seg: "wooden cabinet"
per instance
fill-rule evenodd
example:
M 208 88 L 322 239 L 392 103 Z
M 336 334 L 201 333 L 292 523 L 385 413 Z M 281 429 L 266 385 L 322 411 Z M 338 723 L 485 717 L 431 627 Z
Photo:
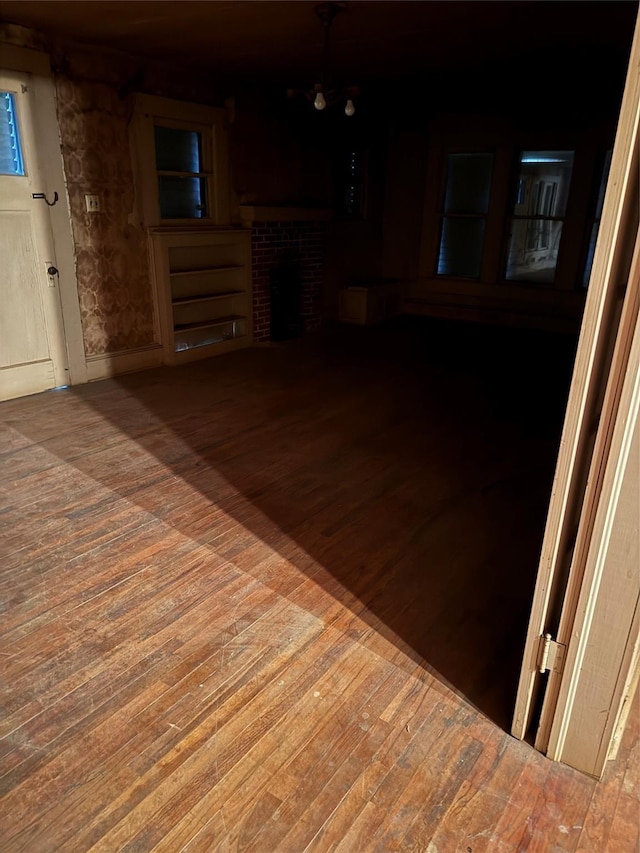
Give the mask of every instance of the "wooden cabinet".
M 155 228 L 151 233 L 152 258 L 155 278 L 162 339 L 166 362 L 172 364 L 203 358 L 251 344 L 251 250 L 250 231 L 242 229 L 171 231 Z

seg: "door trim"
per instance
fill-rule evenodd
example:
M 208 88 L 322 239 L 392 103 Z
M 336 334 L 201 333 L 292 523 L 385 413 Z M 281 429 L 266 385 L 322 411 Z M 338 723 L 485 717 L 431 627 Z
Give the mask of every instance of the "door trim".
M 637 297 L 632 331 L 633 339 L 628 356 L 626 373 L 612 432 L 611 443 L 587 554 L 581 591 L 571 628 L 573 640 L 569 647 L 566 672 L 561 680 L 547 751 L 549 757 L 569 764 L 597 777 L 601 775 L 609 754 L 617 722 L 632 682 L 637 659 L 640 594 L 639 520 L 640 516 L 638 455 L 640 438 L 640 318 Z M 635 275 L 640 277 L 640 239 L 636 253 Z
M 55 206 L 48 209 L 58 272 L 58 282 L 67 357 L 69 384 L 79 384 L 88 381 L 75 264 L 75 247 L 72 231 L 70 207 L 63 166 L 54 82 L 51 75 L 50 58 L 46 53 L 13 45 L 0 44 L 0 67 L 9 71 L 29 74 L 35 97 L 36 110 L 33 118 L 38 137 L 39 166 L 44 184 L 43 191 L 51 198 L 56 190 L 60 199 Z
M 537 670 L 539 638 L 548 632 L 567 645 L 571 642 L 573 621 L 583 587 L 586 558 L 601 490 L 601 472 L 594 483 L 593 472 L 604 471 L 616 412 L 604 397 L 607 383 L 623 381 L 609 372 L 625 368 L 612 362 L 613 343 L 618 339 L 620 286 L 626 282 L 631 262 L 629 246 L 633 247 L 638 226 L 638 135 L 640 112 L 640 18 L 639 14 L 632 46 L 601 222 L 558 456 L 521 671 L 512 728 L 513 735 L 522 739 L 532 726 L 534 710 L 541 706 L 536 697 L 546 684 L 548 692 L 542 707 L 536 747 L 545 752 L 557 704 L 560 675 L 541 676 Z

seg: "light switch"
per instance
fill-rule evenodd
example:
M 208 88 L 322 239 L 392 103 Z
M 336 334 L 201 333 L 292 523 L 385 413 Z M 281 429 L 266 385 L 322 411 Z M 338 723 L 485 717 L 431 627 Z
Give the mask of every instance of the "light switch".
M 85 194 L 85 198 L 86 208 L 87 212 L 92 213 L 100 212 L 101 208 L 100 203 L 100 199 L 99 195 Z

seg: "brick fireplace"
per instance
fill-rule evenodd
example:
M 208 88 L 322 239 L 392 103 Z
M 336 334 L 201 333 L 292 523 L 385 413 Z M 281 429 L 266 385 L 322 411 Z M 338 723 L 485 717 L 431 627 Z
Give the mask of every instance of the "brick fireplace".
M 323 209 L 242 207 L 243 224 L 251 228 L 252 273 L 253 279 L 253 338 L 256 343 L 304 334 L 317 329 L 321 322 L 326 230 L 329 212 Z

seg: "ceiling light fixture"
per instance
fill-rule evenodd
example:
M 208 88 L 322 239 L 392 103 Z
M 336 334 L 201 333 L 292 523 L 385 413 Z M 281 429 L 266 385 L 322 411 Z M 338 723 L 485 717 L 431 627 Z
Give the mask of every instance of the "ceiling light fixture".
M 336 103 L 344 103 L 344 114 L 349 117 L 354 115 L 356 110 L 354 100 L 359 93 L 359 89 L 353 85 L 341 89 L 331 86 L 329 74 L 329 51 L 330 29 L 336 15 L 346 9 L 347 3 L 343 2 L 325 2 L 318 4 L 315 8 L 315 12 L 323 27 L 323 50 L 322 67 L 318 80 L 311 91 L 288 90 L 289 97 L 302 94 L 311 101 L 316 110 L 322 111 Z

